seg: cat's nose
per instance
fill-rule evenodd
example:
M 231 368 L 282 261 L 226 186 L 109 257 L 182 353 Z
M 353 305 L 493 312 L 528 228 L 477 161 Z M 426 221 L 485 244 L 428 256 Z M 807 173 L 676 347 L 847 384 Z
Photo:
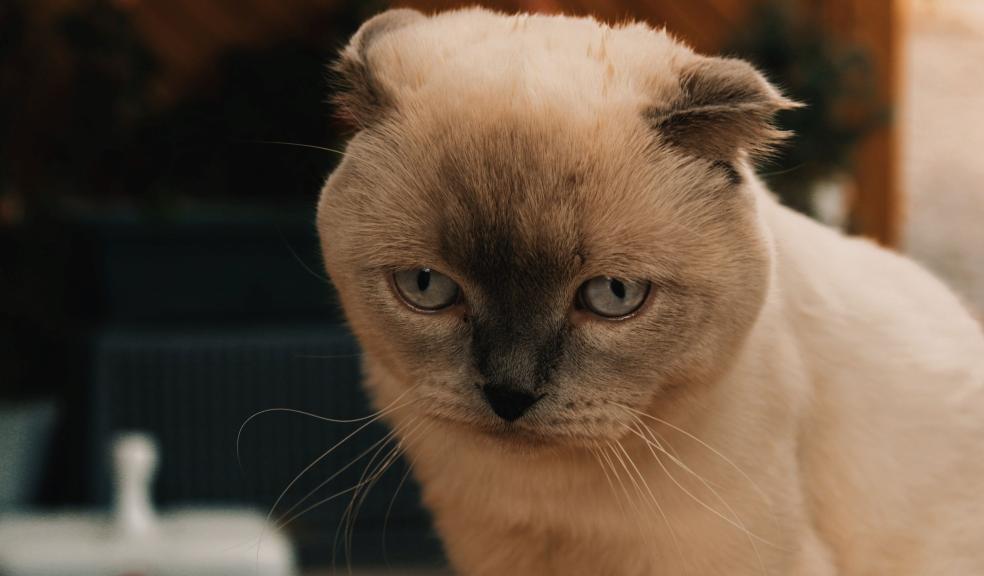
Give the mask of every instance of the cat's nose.
M 500 386 L 484 386 L 483 391 L 484 395 L 492 410 L 500 417 L 508 422 L 513 422 L 521 416 L 543 396 L 512 388 Z

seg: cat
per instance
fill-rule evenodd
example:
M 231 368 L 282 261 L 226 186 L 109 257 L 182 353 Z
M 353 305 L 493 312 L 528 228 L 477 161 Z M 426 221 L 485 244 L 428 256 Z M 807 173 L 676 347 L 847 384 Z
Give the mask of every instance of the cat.
M 753 171 L 754 162 L 786 136 L 772 124 L 777 111 L 797 107 L 744 61 L 698 55 L 665 33 L 636 22 L 609 27 L 590 18 L 504 14 L 470 8 L 430 16 L 400 8 L 364 22 L 337 61 L 339 111 L 357 128 L 323 189 L 316 218 L 326 266 L 352 329 L 364 350 L 365 387 L 406 450 L 452 567 L 464 575 L 984 575 L 984 335 L 950 290 L 916 264 L 867 241 L 845 237 L 779 205 Z

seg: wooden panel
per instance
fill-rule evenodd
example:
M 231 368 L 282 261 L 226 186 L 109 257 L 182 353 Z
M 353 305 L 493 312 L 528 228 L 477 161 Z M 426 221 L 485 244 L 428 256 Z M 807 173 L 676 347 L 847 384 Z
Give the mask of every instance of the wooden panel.
M 644 20 L 656 26 L 664 26 L 676 36 L 703 52 L 717 52 L 741 24 L 754 0 L 690 0 L 686 2 L 671 1 L 611 0 L 490 0 L 479 2 L 464 0 L 403 0 L 395 3 L 400 6 L 416 8 L 426 12 L 476 5 L 476 4 L 503 11 L 521 11 L 543 13 L 556 13 L 561 12 L 578 15 L 591 15 L 608 22 L 621 22 L 631 19 Z
M 854 177 L 856 188 L 851 208 L 852 231 L 874 239 L 884 246 L 896 247 L 900 240 L 904 199 L 901 182 L 900 163 L 900 131 L 897 120 L 899 110 L 904 103 L 901 97 L 903 58 L 907 13 L 905 0 L 809 0 L 818 18 L 837 34 L 866 48 L 871 56 L 877 76 L 877 98 L 887 109 L 896 111 L 893 119 L 867 137 L 861 144 L 855 159 Z
M 894 111 L 894 117 L 889 125 L 870 136 L 861 146 L 857 159 L 856 179 L 858 184 L 859 198 L 854 210 L 854 216 L 860 233 L 874 238 L 883 245 L 897 247 L 900 241 L 903 217 L 904 195 L 901 182 L 901 138 L 898 120 L 899 111 L 904 104 L 902 96 L 903 45 L 906 27 L 907 12 L 903 0 L 885 0 L 881 2 L 859 2 L 858 25 L 856 29 L 857 39 L 871 48 L 877 68 L 880 72 L 879 89 L 881 100 Z

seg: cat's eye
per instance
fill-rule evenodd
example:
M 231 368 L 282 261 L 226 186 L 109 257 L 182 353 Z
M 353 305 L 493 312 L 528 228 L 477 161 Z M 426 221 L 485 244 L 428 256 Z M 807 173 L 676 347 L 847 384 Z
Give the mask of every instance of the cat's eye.
M 618 319 L 627 317 L 637 311 L 645 301 L 650 289 L 650 283 L 645 281 L 634 281 L 605 276 L 600 276 L 591 279 L 584 283 L 579 290 L 578 297 L 582 306 L 598 316 L 610 319 Z
M 447 276 L 429 268 L 417 268 L 393 273 L 393 283 L 399 295 L 411 308 L 425 312 L 435 312 L 450 307 L 460 300 L 460 289 L 456 283 Z

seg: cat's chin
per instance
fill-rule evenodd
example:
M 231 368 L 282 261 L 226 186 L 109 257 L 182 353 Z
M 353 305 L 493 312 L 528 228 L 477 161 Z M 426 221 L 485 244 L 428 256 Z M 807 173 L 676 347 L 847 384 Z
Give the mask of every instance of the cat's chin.
M 512 452 L 541 454 L 550 451 L 565 451 L 590 449 L 598 439 L 586 436 L 543 432 L 532 428 L 514 424 L 482 422 L 466 422 L 443 415 L 431 415 L 429 416 L 447 428 L 450 433 L 488 447 Z

